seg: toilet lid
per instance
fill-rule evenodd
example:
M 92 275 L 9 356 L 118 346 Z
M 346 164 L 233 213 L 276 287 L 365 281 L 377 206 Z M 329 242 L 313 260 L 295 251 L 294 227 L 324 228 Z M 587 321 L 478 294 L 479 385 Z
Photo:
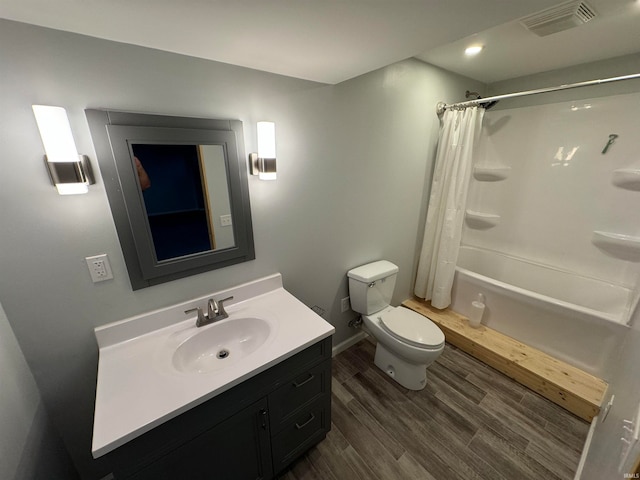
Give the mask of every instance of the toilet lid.
M 420 347 L 437 348 L 444 344 L 445 340 L 445 336 L 436 324 L 426 317 L 406 308 L 399 307 L 386 312 L 378 317 L 383 328 L 389 333 L 399 339 L 415 346 Z

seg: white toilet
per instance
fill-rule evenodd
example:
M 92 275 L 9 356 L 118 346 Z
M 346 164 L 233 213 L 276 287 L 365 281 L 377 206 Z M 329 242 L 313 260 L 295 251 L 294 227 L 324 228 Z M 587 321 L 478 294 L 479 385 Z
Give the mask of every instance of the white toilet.
M 348 271 L 351 308 L 362 315 L 364 324 L 369 333 L 377 339 L 377 345 L 374 363 L 402 386 L 411 390 L 422 390 L 426 385 L 426 368 L 437 359 L 444 349 L 445 337 L 437 325 L 427 318 L 413 311 L 403 307 L 391 307 L 390 303 L 395 285 L 398 267 L 389 261 L 382 260 L 361 266 Z

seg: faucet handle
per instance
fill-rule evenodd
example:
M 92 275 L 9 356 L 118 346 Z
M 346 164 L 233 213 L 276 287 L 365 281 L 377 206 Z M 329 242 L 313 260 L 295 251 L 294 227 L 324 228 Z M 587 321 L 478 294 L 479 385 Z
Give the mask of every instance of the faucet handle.
M 194 312 L 197 312 L 197 317 L 196 326 L 200 326 L 206 322 L 206 319 L 204 315 L 203 311 L 201 307 L 197 307 L 183 311 L 186 314 Z
M 215 299 L 211 298 L 210 298 L 207 303 L 207 312 L 208 310 L 207 317 L 209 319 L 213 319 L 218 315 L 219 311 L 219 307 L 218 303 Z
M 235 297 L 231 296 L 224 299 L 218 300 L 217 302 L 218 308 L 218 312 L 217 317 L 227 318 L 228 316 L 227 312 L 225 310 L 224 306 L 224 302 L 231 300 Z

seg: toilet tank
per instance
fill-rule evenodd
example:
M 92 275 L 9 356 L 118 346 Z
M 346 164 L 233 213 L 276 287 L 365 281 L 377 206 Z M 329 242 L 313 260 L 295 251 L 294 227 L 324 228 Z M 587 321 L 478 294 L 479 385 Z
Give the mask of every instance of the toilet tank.
M 387 307 L 390 303 L 394 290 L 398 269 L 397 265 L 385 260 L 381 260 L 352 269 L 348 271 L 350 303 L 353 310 L 364 315 L 370 315 Z

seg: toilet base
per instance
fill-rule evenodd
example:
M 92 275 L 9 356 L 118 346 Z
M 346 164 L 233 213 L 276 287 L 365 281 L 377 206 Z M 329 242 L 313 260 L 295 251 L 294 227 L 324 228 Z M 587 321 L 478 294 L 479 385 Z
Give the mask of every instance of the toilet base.
M 374 360 L 374 364 L 401 385 L 406 388 L 415 391 L 424 389 L 426 385 L 426 365 L 411 364 L 392 353 L 379 342 L 378 341 Z

